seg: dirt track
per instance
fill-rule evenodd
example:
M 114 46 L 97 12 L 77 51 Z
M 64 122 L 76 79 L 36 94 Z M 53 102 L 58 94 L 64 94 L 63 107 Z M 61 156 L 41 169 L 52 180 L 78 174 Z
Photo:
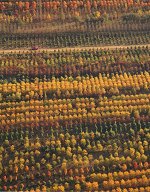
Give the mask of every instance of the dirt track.
M 64 50 L 64 51 L 67 50 L 79 50 L 79 51 L 83 50 L 87 49 L 85 50 L 94 49 L 121 49 L 125 48 L 123 49 L 134 47 L 144 47 L 142 46 L 146 47 L 144 46 L 150 47 L 150 44 L 143 44 L 141 45 L 127 45 L 111 46 L 98 46 L 82 47 L 73 47 L 57 48 L 41 48 L 40 50 L 40 48 L 37 50 L 38 52 L 47 51 L 51 52 Z M 23 53 L 31 51 L 32 50 L 26 49 L 13 49 L 11 50 L 0 50 L 0 54 L 7 53 L 12 53 L 10 52 L 19 53 Z M 33 51 L 31 52 L 35 52 L 37 51 Z

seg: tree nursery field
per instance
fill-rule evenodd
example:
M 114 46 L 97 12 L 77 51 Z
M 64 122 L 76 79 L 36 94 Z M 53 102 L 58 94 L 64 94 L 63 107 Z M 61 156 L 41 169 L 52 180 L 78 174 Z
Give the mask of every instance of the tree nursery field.
M 150 192 L 150 81 L 150 0 L 34 0 L 1 0 L 0 5 L 0 191 L 49 192 Z

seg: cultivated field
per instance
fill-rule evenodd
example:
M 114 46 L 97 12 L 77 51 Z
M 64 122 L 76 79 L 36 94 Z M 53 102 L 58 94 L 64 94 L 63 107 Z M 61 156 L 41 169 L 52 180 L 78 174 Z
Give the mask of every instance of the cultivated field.
M 31 0 L 26 1 L 2 0 L 0 4 L 0 191 L 59 192 L 150 192 L 150 157 L 149 153 L 150 131 L 150 10 L 150 4 L 148 0 L 75 0 L 69 1 L 39 0 L 35 1 Z

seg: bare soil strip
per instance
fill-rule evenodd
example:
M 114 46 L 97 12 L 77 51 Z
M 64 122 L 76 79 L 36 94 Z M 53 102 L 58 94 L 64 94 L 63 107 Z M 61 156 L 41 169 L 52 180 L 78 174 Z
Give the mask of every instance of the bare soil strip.
M 83 47 L 85 46 L 81 47 L 72 47 L 56 48 L 39 48 L 38 50 L 24 49 L 18 49 L 2 50 L 0 48 L 0 54 L 5 54 L 14 52 L 15 53 L 20 53 L 35 52 L 40 52 L 47 51 L 51 52 L 58 51 L 73 50 L 80 51 L 84 50 L 97 49 L 124 49 L 136 47 L 146 47 L 146 45 L 149 49 L 150 45 L 150 44 L 144 44 L 140 45 L 127 45 L 111 46 L 95 46 Z

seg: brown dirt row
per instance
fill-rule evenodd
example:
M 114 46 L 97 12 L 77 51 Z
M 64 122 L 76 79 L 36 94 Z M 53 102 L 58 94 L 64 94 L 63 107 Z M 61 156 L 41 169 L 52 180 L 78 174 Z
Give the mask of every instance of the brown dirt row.
M 0 54 L 4 54 L 3 53 L 5 54 L 13 52 L 16 53 L 22 53 L 31 52 L 29 51 L 33 52 L 37 52 L 48 51 L 50 52 L 65 50 L 63 51 L 68 50 L 77 50 L 79 51 L 93 49 L 123 49 L 138 47 L 143 47 L 147 46 L 149 49 L 150 45 L 150 44 L 144 44 L 140 45 L 127 45 L 111 46 L 97 46 L 81 47 L 73 47 L 57 48 L 41 48 L 40 50 L 40 48 L 36 51 L 35 51 L 28 49 L 19 49 L 1 50 L 0 48 Z

